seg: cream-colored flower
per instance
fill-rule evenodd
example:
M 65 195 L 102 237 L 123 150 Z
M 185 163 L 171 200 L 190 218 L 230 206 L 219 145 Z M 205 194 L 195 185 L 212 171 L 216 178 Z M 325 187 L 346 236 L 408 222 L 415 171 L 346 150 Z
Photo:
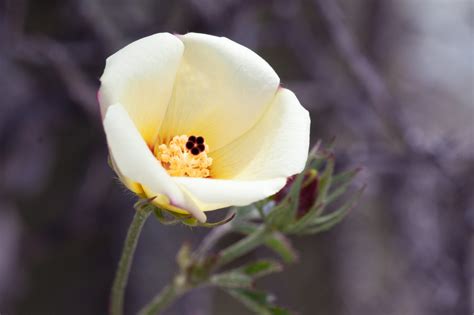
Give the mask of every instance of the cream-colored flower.
M 267 63 L 252 51 L 226 38 L 194 33 L 174 36 L 168 33 L 160 33 L 133 42 L 108 58 L 101 82 L 99 97 L 104 127 L 114 168 L 125 185 L 135 193 L 157 198 L 153 201 L 161 207 L 181 213 L 189 212 L 201 222 L 207 220 L 204 212 L 233 205 L 239 206 L 246 205 L 276 193 L 285 185 L 287 177 L 299 172 L 303 169 L 308 154 L 310 119 L 308 114 L 291 91 L 280 87 L 279 77 Z

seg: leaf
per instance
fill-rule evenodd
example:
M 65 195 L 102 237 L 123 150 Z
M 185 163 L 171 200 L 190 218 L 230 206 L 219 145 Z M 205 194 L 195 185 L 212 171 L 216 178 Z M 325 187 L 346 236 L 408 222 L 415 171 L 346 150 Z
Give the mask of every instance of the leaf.
M 330 213 L 324 216 L 316 218 L 313 225 L 302 231 L 298 234 L 313 234 L 328 230 L 343 219 L 357 203 L 366 187 L 364 185 L 359 191 L 355 193 L 353 197 L 341 207 L 337 210 Z
M 272 273 L 279 272 L 283 270 L 283 266 L 279 263 L 275 261 L 269 260 L 258 260 L 258 261 L 250 263 L 238 269 L 240 271 L 244 274 L 253 278 L 254 279 L 262 277 Z
M 291 187 L 286 197 L 276 206 L 271 210 L 266 218 L 266 222 L 272 226 L 279 230 L 284 230 L 286 226 L 288 226 L 290 222 L 294 221 L 298 207 L 300 196 L 301 187 L 305 177 L 305 172 L 301 172 L 303 173 L 298 174 Z
M 284 262 L 288 264 L 293 263 L 297 261 L 299 257 L 296 251 L 291 244 L 290 240 L 280 233 L 276 232 L 275 231 L 269 239 L 265 242 L 265 246 L 273 251 L 281 257 Z
M 251 205 L 240 207 L 235 207 L 235 212 L 236 216 L 234 222 L 239 222 L 247 218 L 252 216 L 252 214 L 256 212 L 257 209 L 256 208 L 254 204 L 249 204 Z
M 273 299 L 274 300 L 273 296 L 261 291 L 246 289 L 228 289 L 227 292 L 236 299 L 246 306 L 256 314 L 261 315 L 289 315 L 291 314 L 287 311 L 272 304 Z
M 291 244 L 290 240 L 285 236 L 281 233 L 277 232 L 273 232 L 267 239 L 264 244 L 268 248 L 273 251 L 281 257 L 284 262 L 288 264 L 296 262 L 298 259 L 298 255 L 296 251 Z M 245 234 L 249 234 L 254 232 L 258 227 L 257 225 L 249 223 L 244 224 L 240 224 L 234 227 L 235 231 Z
M 331 182 L 334 169 L 335 162 L 334 157 L 330 157 L 327 161 L 324 171 L 321 175 L 319 181 L 318 189 L 319 189 L 318 193 L 318 197 L 316 201 L 317 204 L 325 203 L 326 197 L 330 187 L 331 187 Z
M 332 182 L 332 186 L 337 188 L 332 190 L 329 194 L 326 199 L 326 203 L 328 204 L 333 202 L 334 201 L 339 197 L 346 192 L 354 177 L 358 174 L 361 169 L 360 168 L 356 168 L 356 169 L 341 173 L 333 177 Z
M 186 269 L 192 264 L 191 251 L 191 246 L 189 243 L 185 242 L 181 247 L 178 252 L 176 258 L 177 263 L 181 270 L 185 270 Z
M 335 185 L 344 184 L 351 181 L 351 180 L 363 169 L 359 167 L 352 170 L 346 171 L 333 176 L 332 182 L 334 186 Z
M 252 277 L 241 272 L 237 271 L 232 271 L 224 273 L 213 275 L 210 279 L 210 283 L 221 287 L 230 288 L 249 288 L 253 285 L 253 281 Z
M 302 217 L 293 225 L 291 227 L 288 231 L 288 233 L 298 233 L 305 229 L 309 226 L 313 224 L 313 220 L 314 222 L 321 214 L 324 208 L 324 205 L 315 203 L 308 212 Z
M 287 310 L 280 307 L 271 307 L 270 310 L 272 315 L 291 315 L 291 313 Z

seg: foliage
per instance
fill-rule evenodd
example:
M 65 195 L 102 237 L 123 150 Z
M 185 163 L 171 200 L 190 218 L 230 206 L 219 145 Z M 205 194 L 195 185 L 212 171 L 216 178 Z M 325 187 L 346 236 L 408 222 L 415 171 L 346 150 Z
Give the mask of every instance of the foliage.
M 188 244 L 183 245 L 177 255 L 177 260 L 180 270 L 170 288 L 166 288 L 140 312 L 141 315 L 154 314 L 160 311 L 180 295 L 194 288 L 202 286 L 214 286 L 223 290 L 257 314 L 264 315 L 281 315 L 292 314 L 287 310 L 276 306 L 272 295 L 254 288 L 257 279 L 283 270 L 283 264 L 295 263 L 298 259 L 298 255 L 288 236 L 301 236 L 319 233 L 330 229 L 342 220 L 356 204 L 364 189 L 364 186 L 347 198 L 342 198 L 349 189 L 352 181 L 360 170 L 359 168 L 335 174 L 335 156 L 331 148 L 322 149 L 317 144 L 310 153 L 305 169 L 299 174 L 289 179 L 287 185 L 276 195 L 248 206 L 237 208 L 224 220 L 214 223 L 200 224 L 188 215 L 178 214 L 154 207 L 149 200 L 142 200 L 137 203 L 137 209 L 151 208 L 158 220 L 165 224 L 175 224 L 180 223 L 192 226 L 217 227 L 209 234 L 209 238 L 217 236 L 210 244 L 215 245 L 219 239 L 232 231 L 245 235 L 239 241 L 223 249 L 216 254 L 209 253 L 210 248 L 198 248 L 194 252 Z M 265 246 L 275 253 L 281 261 L 266 259 L 257 260 L 229 270 L 223 269 L 230 263 L 252 251 L 259 246 Z M 171 291 L 175 294 L 163 294 Z

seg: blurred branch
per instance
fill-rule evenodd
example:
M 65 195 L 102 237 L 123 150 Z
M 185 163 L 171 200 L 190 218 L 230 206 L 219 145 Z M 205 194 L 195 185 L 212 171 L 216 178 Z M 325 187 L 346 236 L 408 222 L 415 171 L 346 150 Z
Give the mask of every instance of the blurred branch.
M 368 96 L 370 102 L 366 103 L 383 122 L 386 129 L 393 136 L 395 136 L 406 149 L 409 144 L 401 127 L 402 123 L 399 114 L 387 87 L 382 76 L 377 71 L 375 67 L 359 49 L 349 29 L 345 23 L 343 12 L 335 0 L 314 0 L 314 2 L 319 8 L 322 16 L 327 25 L 337 51 Z
M 370 102 L 366 102 L 378 117 L 379 117 L 388 133 L 392 135 L 402 147 L 405 152 L 425 159 L 437 168 L 444 177 L 451 181 L 453 185 L 458 186 L 454 179 L 445 168 L 438 156 L 430 152 L 423 151 L 415 145 L 406 132 L 407 128 L 407 124 L 402 120 L 400 110 L 400 104 L 398 104 L 390 93 L 386 82 L 366 56 L 358 48 L 354 38 L 344 20 L 344 15 L 336 0 L 313 0 L 316 6 L 320 9 L 320 13 L 324 19 L 326 23 L 338 53 L 348 66 L 351 71 L 368 96 Z
M 17 56 L 35 65 L 47 65 L 52 67 L 57 73 L 64 84 L 71 99 L 75 101 L 88 116 L 92 120 L 97 120 L 98 116 L 96 93 L 97 87 L 91 83 L 89 79 L 66 48 L 61 44 L 51 39 L 43 37 L 41 38 L 25 38 L 18 44 L 15 51 Z
M 78 2 L 79 10 L 88 23 L 99 38 L 105 43 L 104 48 L 105 46 L 108 50 L 115 51 L 122 47 L 126 41 L 123 35 L 120 31 L 118 26 L 114 24 L 110 16 L 106 14 L 104 9 L 101 4 L 101 1 L 95 0 L 83 0 Z

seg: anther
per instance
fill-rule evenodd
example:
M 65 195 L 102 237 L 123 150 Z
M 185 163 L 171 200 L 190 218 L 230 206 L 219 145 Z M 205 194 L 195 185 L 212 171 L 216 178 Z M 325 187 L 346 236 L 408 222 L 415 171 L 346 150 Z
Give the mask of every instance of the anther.
M 196 142 L 196 137 L 192 135 L 192 137 L 191 135 L 188 139 L 188 141 L 190 141 L 194 143 Z
M 205 149 L 205 148 L 204 144 L 199 144 L 198 146 L 197 144 L 197 149 L 198 147 L 199 151 L 203 152 Z
M 186 148 L 190 150 L 196 145 L 192 142 L 190 141 L 189 141 L 186 143 Z
M 196 140 L 197 144 L 203 144 L 204 142 L 204 138 L 202 136 L 198 136 Z
M 194 147 L 195 148 L 192 148 L 191 152 L 193 155 L 197 155 L 201 152 L 200 151 L 198 148 Z

